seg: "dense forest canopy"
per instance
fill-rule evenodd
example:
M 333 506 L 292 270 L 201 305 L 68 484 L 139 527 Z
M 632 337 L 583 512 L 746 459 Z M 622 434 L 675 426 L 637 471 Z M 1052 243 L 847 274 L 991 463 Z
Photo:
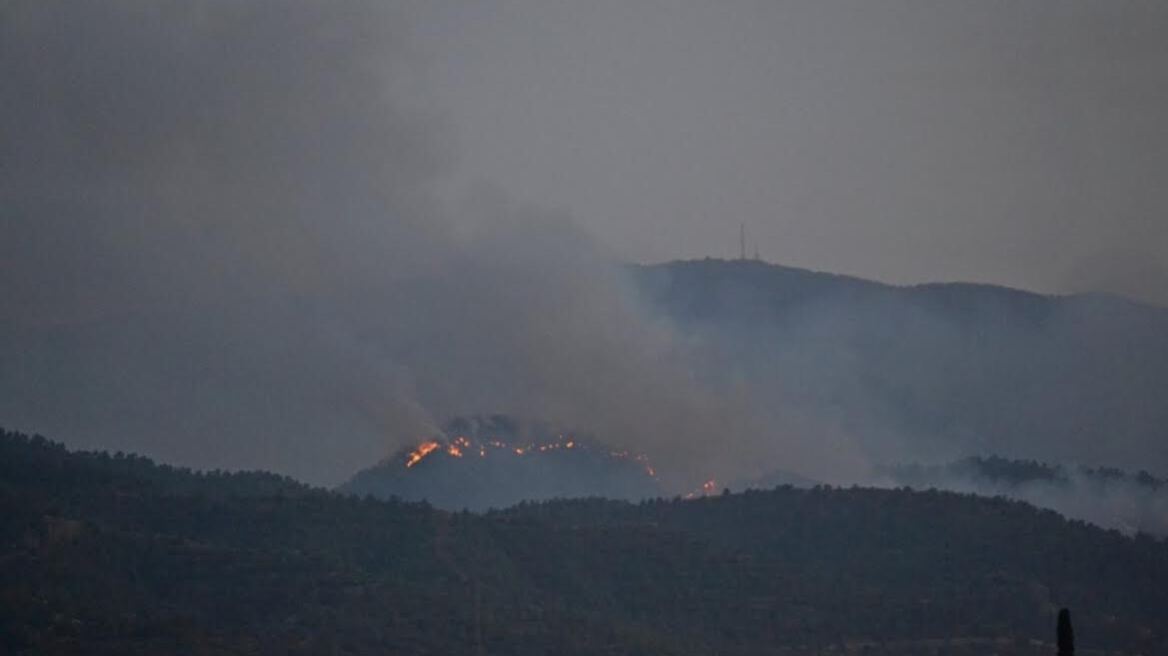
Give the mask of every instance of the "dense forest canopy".
M 895 653 L 1048 654 L 1058 607 L 1074 607 L 1080 653 L 1161 652 L 1168 647 L 1168 544 L 1142 536 L 1130 538 L 1018 502 L 933 491 L 787 487 L 692 500 L 656 499 L 637 504 L 593 499 L 526 504 L 484 515 L 439 511 L 425 504 L 379 501 L 335 494 L 262 473 L 201 473 L 161 466 L 134 455 L 72 452 L 46 439 L 5 432 L 0 439 L 0 631 L 8 653 L 152 654 L 197 645 L 201 653 L 365 653 L 630 654 Z

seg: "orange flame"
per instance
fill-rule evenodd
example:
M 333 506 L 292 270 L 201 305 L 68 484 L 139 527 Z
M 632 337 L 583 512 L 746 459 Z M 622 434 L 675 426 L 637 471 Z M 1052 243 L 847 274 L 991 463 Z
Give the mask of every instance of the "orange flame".
M 432 440 L 424 442 L 408 455 L 406 466 L 408 468 L 412 467 L 440 446 L 438 442 Z
M 407 457 L 405 465 L 409 469 L 436 451 L 441 451 L 452 457 L 461 458 L 468 452 L 477 451 L 481 459 L 487 457 L 489 448 L 511 451 L 518 456 L 522 456 L 564 449 L 575 449 L 580 451 L 606 454 L 610 458 L 622 460 L 631 460 L 637 463 L 648 476 L 655 478 L 657 474 L 645 454 L 633 453 L 627 450 L 595 450 L 595 446 L 577 442 L 573 436 L 560 434 L 552 441 L 544 443 L 530 442 L 524 444 L 508 443 L 494 437 L 481 440 L 469 438 L 461 435 L 449 440 L 428 439 L 420 443 Z M 687 495 L 686 498 L 710 494 L 716 485 L 711 479 L 699 489 Z
M 716 479 L 709 479 L 703 483 L 700 487 L 686 494 L 684 498 L 687 499 L 692 499 L 700 497 L 710 496 L 715 492 L 717 485 Z

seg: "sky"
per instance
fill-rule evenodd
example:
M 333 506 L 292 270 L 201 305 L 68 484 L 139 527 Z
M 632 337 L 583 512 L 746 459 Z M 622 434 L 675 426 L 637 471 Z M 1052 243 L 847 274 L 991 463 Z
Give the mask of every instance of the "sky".
M 768 261 L 900 282 L 978 280 L 1049 291 L 1103 289 L 1167 303 L 1163 261 L 1168 162 L 1168 4 L 1120 2 L 534 2 L 418 2 L 278 0 L 172 0 L 77 3 L 70 0 L 0 0 L 0 424 L 89 448 L 122 449 L 196 467 L 265 468 L 330 486 L 461 414 L 505 412 L 595 432 L 614 444 L 649 453 L 682 484 L 701 474 L 758 474 L 763 466 L 815 473 L 857 471 L 856 452 L 782 420 L 782 398 L 756 414 L 742 390 L 707 385 L 684 337 L 633 299 L 621 263 L 737 254 L 739 225 L 745 223 L 750 247 Z
M 749 248 L 770 261 L 903 283 L 971 279 L 1055 293 L 1103 289 L 1168 303 L 1168 214 L 1168 6 L 1161 2 L 1099 1 L 737 1 L 731 2 L 506 0 L 480 3 L 436 3 L 419 17 L 419 42 L 426 53 L 432 91 L 452 127 L 462 185 L 497 185 L 519 198 L 566 211 L 624 258 L 640 261 L 737 256 L 740 224 L 746 224 Z

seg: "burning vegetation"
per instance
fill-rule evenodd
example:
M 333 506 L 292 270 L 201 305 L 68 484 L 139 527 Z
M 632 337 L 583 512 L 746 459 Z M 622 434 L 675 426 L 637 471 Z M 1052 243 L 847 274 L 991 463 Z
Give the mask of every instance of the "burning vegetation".
M 712 478 L 702 483 L 701 486 L 688 493 L 683 497 L 686 499 L 692 499 L 709 496 L 715 493 L 717 486 L 717 481 Z
M 355 494 L 427 502 L 450 510 L 504 508 L 521 502 L 557 498 L 601 497 L 634 501 L 668 495 L 648 455 L 614 447 L 588 436 L 536 423 L 524 425 L 506 415 L 460 418 L 447 423 L 440 436 L 426 437 L 374 467 L 358 473 L 339 489 Z M 709 478 L 683 496 L 686 500 L 710 496 L 722 488 L 714 478 Z
M 633 453 L 626 450 L 613 450 L 595 442 L 578 439 L 572 435 L 558 434 L 552 439 L 539 441 L 506 439 L 494 436 L 481 439 L 465 435 L 458 435 L 451 439 L 426 439 L 404 454 L 404 465 L 406 469 L 412 468 L 433 454 L 444 454 L 449 457 L 460 458 L 467 454 L 476 455 L 480 458 L 497 457 L 533 457 L 543 454 L 572 450 L 615 460 L 635 463 L 651 478 L 656 478 L 656 472 L 645 454 Z
M 425 502 L 451 510 L 501 508 L 524 501 L 556 498 L 595 497 L 634 500 L 663 496 L 656 471 L 645 454 L 614 448 L 589 436 L 535 422 L 523 424 L 507 415 L 462 417 L 446 423 L 439 435 L 427 437 L 377 465 L 358 473 L 339 489 L 350 493 Z
M 428 455 L 439 448 L 440 444 L 436 441 L 426 441 L 421 444 L 415 449 L 409 452 L 407 457 L 406 464 L 407 468 L 412 467 Z

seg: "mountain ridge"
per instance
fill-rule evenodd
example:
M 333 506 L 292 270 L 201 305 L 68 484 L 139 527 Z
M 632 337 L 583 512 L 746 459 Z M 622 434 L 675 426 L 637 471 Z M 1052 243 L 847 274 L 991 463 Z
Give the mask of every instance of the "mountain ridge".
M 980 290 L 1025 297 L 1055 300 L 1064 299 L 1100 299 L 1167 313 L 1168 308 L 1146 300 L 1108 291 L 1046 292 L 1004 284 L 966 280 L 940 280 L 904 283 L 887 282 L 857 274 L 850 274 L 790 265 L 765 260 L 703 257 L 632 263 L 627 266 L 635 270 L 665 270 L 690 267 L 739 267 L 821 279 L 825 281 L 839 282 L 893 290 L 917 290 L 935 288 L 948 288 L 973 291 Z
M 631 268 L 630 277 L 647 307 L 671 320 L 701 358 L 703 376 L 714 385 L 738 381 L 752 390 L 759 408 L 778 407 L 774 415 L 762 415 L 762 422 L 783 426 L 783 413 L 802 415 L 807 426 L 820 422 L 838 426 L 862 456 L 876 462 L 921 460 L 938 462 L 991 453 L 1013 458 L 1073 462 L 1168 474 L 1168 402 L 1168 310 L 1114 295 L 1086 294 L 1055 296 L 979 283 L 938 283 L 898 286 L 857 278 L 753 261 L 691 260 Z

